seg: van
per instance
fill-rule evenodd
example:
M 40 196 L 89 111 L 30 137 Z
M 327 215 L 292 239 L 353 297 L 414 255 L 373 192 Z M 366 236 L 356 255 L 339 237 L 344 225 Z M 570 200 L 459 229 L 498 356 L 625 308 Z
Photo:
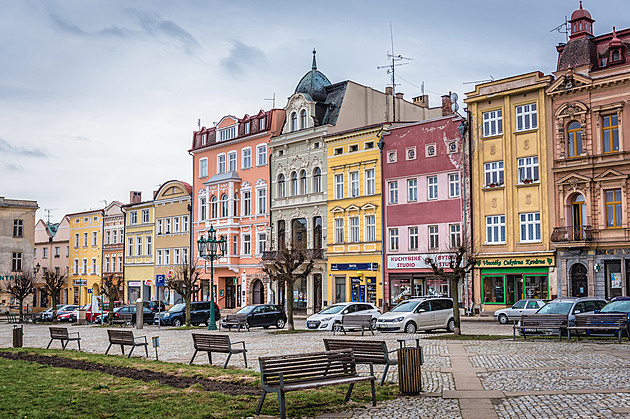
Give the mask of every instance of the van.
M 176 304 L 167 311 L 163 313 L 155 313 L 154 320 L 155 324 L 166 325 L 171 325 L 175 327 L 179 327 L 185 324 L 186 320 L 186 305 L 184 302 Z M 198 301 L 196 302 L 191 302 L 191 311 L 190 320 L 192 325 L 197 326 L 202 323 L 207 326 L 209 321 L 210 315 L 211 301 Z M 219 321 L 220 315 L 220 311 L 217 305 L 215 303 L 215 320 Z

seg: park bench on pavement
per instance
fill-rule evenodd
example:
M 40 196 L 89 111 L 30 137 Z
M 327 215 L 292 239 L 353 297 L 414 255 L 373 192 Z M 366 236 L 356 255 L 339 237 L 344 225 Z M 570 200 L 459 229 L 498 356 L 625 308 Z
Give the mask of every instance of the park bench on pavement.
M 568 324 L 568 316 L 565 314 L 534 314 L 530 315 L 523 315 L 519 323 L 515 322 L 513 328 L 513 339 L 516 340 L 516 329 L 520 330 L 522 335 L 526 339 L 526 334 L 538 334 L 541 332 L 547 332 L 554 333 L 557 329 L 559 341 L 561 339 L 563 331 L 566 331 Z
M 244 358 L 245 367 L 247 367 L 245 341 L 231 342 L 229 336 L 225 335 L 209 334 L 200 334 L 194 333 L 192 334 L 195 351 L 189 363 L 191 365 L 198 351 L 207 352 L 210 364 L 212 364 L 211 352 L 223 353 L 227 353 L 228 355 L 223 368 L 226 368 L 232 354 L 242 353 Z M 242 348 L 236 348 L 232 345 L 237 345 L 242 343 Z
M 266 357 L 259 357 L 262 388 L 263 392 L 255 412 L 259 415 L 267 393 L 277 393 L 281 419 L 286 419 L 285 398 L 285 392 L 316 388 L 332 385 L 350 384 L 344 401 L 348 401 L 355 383 L 369 381 L 371 385 L 372 403 L 376 407 L 376 399 L 373 366 L 370 362 L 370 376 L 359 376 L 356 370 L 356 361 L 352 349 L 330 351 Z
M 123 356 L 124 354 L 124 346 L 130 346 L 132 347 L 129 353 L 128 358 L 130 357 L 132 353 L 136 346 L 144 346 L 145 348 L 146 355 L 148 358 L 148 344 L 146 336 L 134 337 L 132 331 L 128 330 L 108 330 L 109 345 L 106 351 L 105 355 L 107 355 L 109 350 L 112 345 L 120 345 Z
M 369 315 L 343 315 L 341 322 L 334 325 L 333 328 L 333 336 L 337 331 L 341 332 L 342 330 L 345 336 L 347 331 L 361 330 L 361 335 L 364 335 L 365 330 L 369 330 L 374 336 L 374 332 L 372 328 L 372 316 L 368 314 Z
M 628 315 L 625 313 L 602 313 L 598 314 L 584 313 L 575 315 L 575 325 L 567 327 L 567 337 L 569 341 L 571 338 L 571 331 L 575 331 L 576 335 L 580 341 L 580 331 L 616 331 L 618 338 L 620 344 L 624 330 L 630 342 L 630 332 L 628 328 Z
M 226 315 L 225 319 L 220 323 L 230 331 L 233 327 L 237 327 L 240 333 L 241 328 L 247 329 L 249 332 L 249 325 L 247 322 L 247 314 L 234 314 L 230 315 Z
M 54 340 L 59 340 L 62 345 L 62 350 L 65 350 L 67 345 L 71 341 L 77 341 L 78 345 L 79 351 L 81 350 L 80 345 L 80 339 L 79 332 L 69 332 L 67 328 L 61 327 L 49 327 L 50 335 L 51 339 L 46 349 L 48 349 Z

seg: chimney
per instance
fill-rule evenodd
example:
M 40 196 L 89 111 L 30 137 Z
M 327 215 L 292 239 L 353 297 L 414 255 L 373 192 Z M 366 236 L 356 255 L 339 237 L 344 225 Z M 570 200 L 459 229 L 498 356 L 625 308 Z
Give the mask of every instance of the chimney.
M 428 95 L 424 95 L 416 97 L 415 97 L 412 99 L 414 104 L 421 107 L 426 108 L 430 107 L 429 106 L 429 99 Z
M 141 193 L 140 191 L 130 191 L 130 203 L 133 204 L 142 202 Z
M 390 95 L 390 97 L 393 93 L 393 87 L 389 86 L 387 87 L 386 87 L 385 91 L 386 95 Z
M 404 93 L 396 93 L 396 98 L 401 99 L 403 99 Z
M 452 110 L 452 104 L 450 96 L 451 96 L 451 92 L 448 93 L 450 94 L 441 96 L 442 102 L 442 107 L 441 105 L 442 111 L 442 116 L 446 116 L 450 115 L 454 113 Z

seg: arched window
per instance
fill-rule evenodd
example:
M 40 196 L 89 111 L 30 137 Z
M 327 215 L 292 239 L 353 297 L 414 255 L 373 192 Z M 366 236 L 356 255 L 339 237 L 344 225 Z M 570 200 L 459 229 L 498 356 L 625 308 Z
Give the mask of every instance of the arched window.
M 214 194 L 211 199 L 211 218 L 217 218 L 217 198 Z
M 278 177 L 278 196 L 279 198 L 283 198 L 286 196 L 285 183 L 285 178 L 284 174 L 280 174 Z
M 302 109 L 300 113 L 301 129 L 307 128 L 307 115 L 306 110 Z
M 321 169 L 318 167 L 314 169 L 313 174 L 313 192 L 316 193 L 321 193 L 322 191 L 321 176 Z
M 306 194 L 307 192 L 307 183 L 306 170 L 302 170 L 300 173 L 300 193 L 302 194 Z
M 573 121 L 568 125 L 567 130 L 567 143 L 568 157 L 575 157 L 581 155 L 582 151 L 581 125 L 577 121 Z
M 297 129 L 297 114 L 296 112 L 292 112 L 291 115 L 291 123 L 290 128 L 291 126 L 291 131 L 296 131 Z
M 293 195 L 297 195 L 298 192 L 297 187 L 297 172 L 292 172 L 291 175 L 291 194 Z
M 223 194 L 221 197 L 221 217 L 228 217 L 228 198 L 227 194 Z

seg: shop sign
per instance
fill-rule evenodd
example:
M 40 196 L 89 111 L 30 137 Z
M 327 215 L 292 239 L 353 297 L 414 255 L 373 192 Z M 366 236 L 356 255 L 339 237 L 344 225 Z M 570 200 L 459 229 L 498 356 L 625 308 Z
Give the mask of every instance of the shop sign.
M 141 287 L 142 283 L 142 281 L 128 281 L 128 287 Z
M 147 286 L 152 286 L 153 284 L 153 280 L 151 279 L 147 279 L 144 281 L 144 285 Z
M 374 271 L 378 270 L 378 263 L 358 263 L 354 264 L 338 263 L 331 263 L 331 270 L 335 271 L 350 270 L 369 270 Z
M 507 258 L 485 259 L 480 260 L 476 263 L 478 267 L 522 267 L 551 266 L 555 266 L 553 257 L 518 257 L 514 258 Z
M 85 279 L 77 279 L 73 280 L 73 286 L 87 286 L 87 280 Z
M 630 255 L 630 249 L 626 248 L 621 248 L 623 249 L 597 249 L 596 251 L 596 255 Z
M 439 268 L 448 268 L 451 258 L 455 255 L 448 253 L 444 253 L 440 254 L 419 254 L 397 255 L 387 255 L 387 265 L 388 269 L 431 269 L 431 266 L 425 262 L 426 258 L 431 258 L 436 261 Z

